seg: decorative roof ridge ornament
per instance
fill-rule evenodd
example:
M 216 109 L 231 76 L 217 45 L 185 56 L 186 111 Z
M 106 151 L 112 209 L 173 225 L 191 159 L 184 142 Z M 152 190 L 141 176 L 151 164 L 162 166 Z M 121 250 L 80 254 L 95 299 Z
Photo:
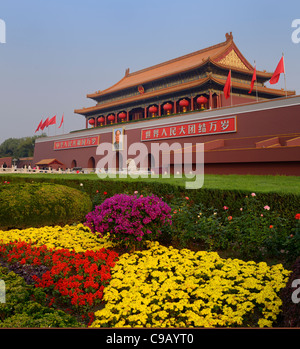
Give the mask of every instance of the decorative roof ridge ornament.
M 130 72 L 130 68 L 127 68 L 125 71 L 125 77 L 127 77 L 128 76 Z
M 230 33 L 226 33 L 225 35 L 226 39 L 226 41 L 232 41 L 233 40 L 233 36 L 231 31 Z

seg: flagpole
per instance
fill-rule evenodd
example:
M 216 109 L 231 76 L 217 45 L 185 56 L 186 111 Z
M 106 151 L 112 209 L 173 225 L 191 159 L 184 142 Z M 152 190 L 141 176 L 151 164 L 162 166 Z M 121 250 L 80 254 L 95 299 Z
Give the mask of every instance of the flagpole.
M 255 83 L 256 89 L 256 99 L 258 102 L 258 96 L 257 81 L 257 76 L 256 74 L 256 79 Z M 256 69 L 256 62 L 254 59 L 254 65 Z
M 232 105 L 232 82 L 231 69 L 230 70 L 230 91 L 231 103 L 231 107 Z
M 284 53 L 282 52 L 283 61 L 284 69 L 284 81 L 285 87 L 286 97 L 287 99 L 287 94 L 286 79 L 285 66 Z

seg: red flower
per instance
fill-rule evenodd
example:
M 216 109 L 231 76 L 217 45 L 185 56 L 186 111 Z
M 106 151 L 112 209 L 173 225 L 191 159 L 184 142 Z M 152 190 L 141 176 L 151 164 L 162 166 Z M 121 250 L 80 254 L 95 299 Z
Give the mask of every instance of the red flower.
M 272 229 L 273 227 L 273 225 L 270 225 L 269 228 Z
M 46 293 L 51 305 L 56 302 L 72 305 L 75 311 L 86 311 L 88 307 L 92 307 L 99 303 L 103 297 L 103 291 L 111 277 L 110 271 L 118 257 L 116 252 L 104 249 L 97 251 L 87 251 L 84 253 L 78 253 L 64 249 L 55 250 L 49 249 L 45 246 L 37 247 L 25 242 L 11 242 L 4 245 L 0 245 L 0 256 L 10 262 L 18 261 L 23 264 L 46 265 L 50 269 L 44 272 L 40 278 L 34 275 L 32 277 L 35 283 L 35 287 L 43 288 Z
M 106 195 L 107 195 L 107 192 L 105 190 L 103 194 Z
M 224 211 L 225 210 L 228 210 L 230 208 L 226 206 L 223 206 Z
M 228 220 L 231 221 L 232 220 L 232 216 L 228 216 Z
M 299 213 L 295 215 L 295 219 L 300 220 L 300 213 Z

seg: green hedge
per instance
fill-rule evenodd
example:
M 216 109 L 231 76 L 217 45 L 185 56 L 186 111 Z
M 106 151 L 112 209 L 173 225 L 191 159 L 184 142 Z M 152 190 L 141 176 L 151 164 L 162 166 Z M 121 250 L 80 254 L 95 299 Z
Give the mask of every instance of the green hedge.
M 92 202 L 87 194 L 67 186 L 47 183 L 23 183 L 15 184 L 11 183 L 0 186 L 0 229 L 36 227 L 50 225 L 70 224 L 76 222 L 84 221 L 86 215 L 92 208 Z
M 78 189 L 87 193 L 95 204 L 99 204 L 104 197 L 102 193 L 107 192 L 107 196 L 112 196 L 118 193 L 132 193 L 137 190 L 140 194 L 148 194 L 152 193 L 164 198 L 167 202 L 173 198 L 189 196 L 188 197 L 197 203 L 201 203 L 208 208 L 213 207 L 217 209 L 221 209 L 225 205 L 235 210 L 241 207 L 245 197 L 251 193 L 247 191 L 233 190 L 207 189 L 203 188 L 195 190 L 187 190 L 183 187 L 153 180 L 149 182 L 135 180 L 130 182 L 129 181 L 98 179 L 75 179 L 65 179 L 58 176 L 52 177 L 38 178 L 33 175 L 30 177 L 24 177 L 13 175 L 1 176 L 1 181 L 10 181 L 11 183 L 38 182 L 48 182 L 55 183 Z M 283 216 L 293 219 L 296 213 L 300 212 L 300 196 L 293 194 L 281 194 L 273 192 L 267 193 L 257 193 L 260 200 Z

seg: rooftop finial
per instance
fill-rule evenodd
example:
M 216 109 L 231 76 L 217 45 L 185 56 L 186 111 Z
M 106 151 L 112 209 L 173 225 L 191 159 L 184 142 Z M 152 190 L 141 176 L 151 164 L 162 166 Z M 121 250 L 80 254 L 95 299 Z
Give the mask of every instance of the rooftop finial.
M 231 31 L 230 33 L 226 33 L 225 35 L 226 39 L 226 41 L 233 40 L 233 36 Z
M 125 71 L 125 77 L 129 75 L 130 69 L 131 68 L 127 68 Z

